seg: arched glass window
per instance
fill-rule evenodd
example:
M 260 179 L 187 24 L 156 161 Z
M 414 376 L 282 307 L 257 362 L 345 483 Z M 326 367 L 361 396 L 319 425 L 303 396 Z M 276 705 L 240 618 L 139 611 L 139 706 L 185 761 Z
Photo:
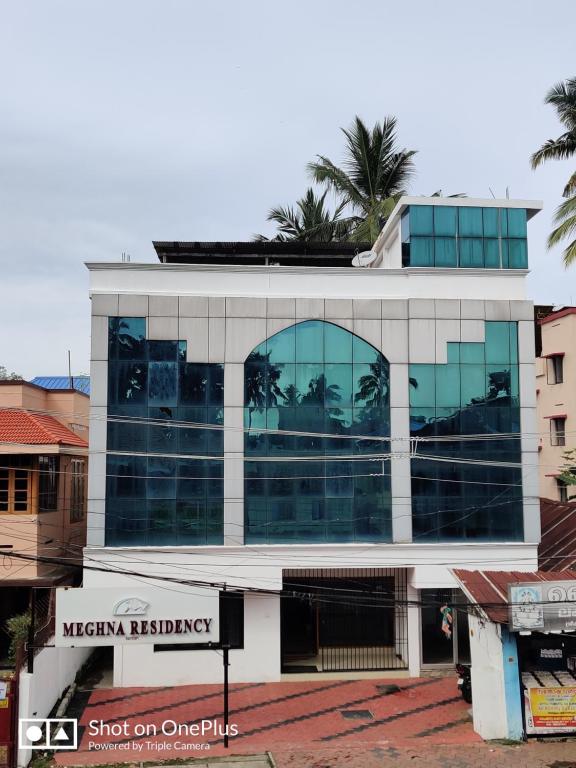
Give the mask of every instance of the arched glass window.
M 313 320 L 299 323 L 275 334 L 252 351 L 245 364 L 245 543 L 389 541 L 391 534 L 390 462 L 377 457 L 389 453 L 390 442 L 376 439 L 390 435 L 389 382 L 389 364 L 378 350 L 350 332 L 332 323 Z

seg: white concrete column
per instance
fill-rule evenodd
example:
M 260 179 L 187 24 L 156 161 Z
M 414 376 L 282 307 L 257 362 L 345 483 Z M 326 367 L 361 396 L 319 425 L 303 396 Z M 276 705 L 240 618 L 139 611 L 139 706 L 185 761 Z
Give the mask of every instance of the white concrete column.
M 420 640 L 421 622 L 420 607 L 416 604 L 420 599 L 420 591 L 412 587 L 409 582 L 407 585 L 407 599 L 408 603 L 407 612 L 408 617 L 407 621 L 408 641 L 408 663 L 410 676 L 415 677 L 419 677 L 421 670 L 421 645 Z

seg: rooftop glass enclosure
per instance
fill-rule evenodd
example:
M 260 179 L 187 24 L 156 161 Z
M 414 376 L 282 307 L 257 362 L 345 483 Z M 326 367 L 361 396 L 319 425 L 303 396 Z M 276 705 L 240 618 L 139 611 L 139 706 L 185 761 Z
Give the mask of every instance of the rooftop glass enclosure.
M 402 259 L 403 267 L 426 267 L 505 269 L 526 269 L 528 265 L 527 254 L 527 210 L 522 208 L 511 208 L 456 206 L 410 205 L 404 212 L 401 219 Z

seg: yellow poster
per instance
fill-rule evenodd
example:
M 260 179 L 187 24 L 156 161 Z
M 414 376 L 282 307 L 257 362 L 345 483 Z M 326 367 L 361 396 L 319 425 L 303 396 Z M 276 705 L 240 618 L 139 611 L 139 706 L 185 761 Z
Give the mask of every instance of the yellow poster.
M 533 732 L 576 731 L 576 687 L 548 687 L 544 688 L 529 688 L 529 703 Z
M 8 708 L 8 699 L 0 699 L 0 709 L 3 709 Z

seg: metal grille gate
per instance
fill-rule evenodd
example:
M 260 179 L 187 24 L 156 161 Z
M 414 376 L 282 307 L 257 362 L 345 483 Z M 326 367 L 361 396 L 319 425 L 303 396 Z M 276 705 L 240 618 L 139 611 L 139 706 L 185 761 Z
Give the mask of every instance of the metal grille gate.
M 282 658 L 284 671 L 349 671 L 406 669 L 408 664 L 407 610 L 406 569 L 308 569 L 304 570 L 288 570 L 284 572 L 282 606 Z

